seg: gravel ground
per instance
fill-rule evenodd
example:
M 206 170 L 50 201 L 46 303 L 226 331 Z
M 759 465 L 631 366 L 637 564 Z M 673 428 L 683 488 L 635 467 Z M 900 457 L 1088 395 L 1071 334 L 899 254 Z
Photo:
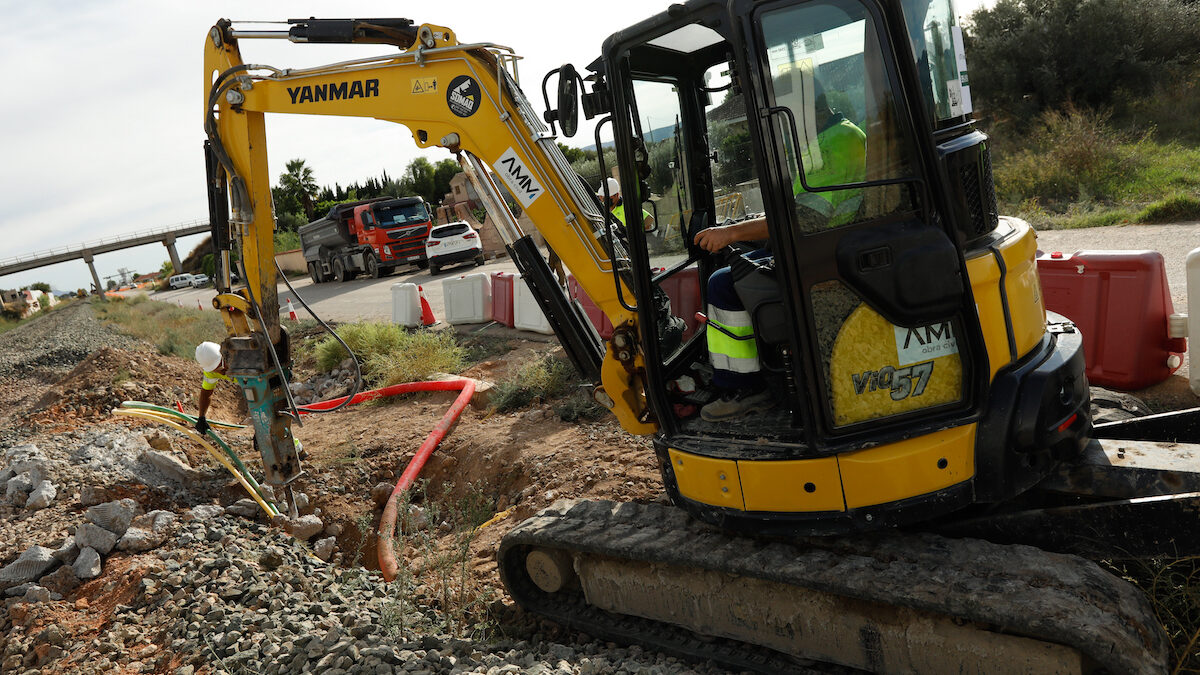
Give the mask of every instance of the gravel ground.
M 146 350 L 146 345 L 111 332 L 93 317 L 89 304 L 79 301 L 0 336 L 0 391 L 10 415 L 0 417 L 0 673 L 292 673 L 634 673 L 659 674 L 727 672 L 710 664 L 685 663 L 665 654 L 599 641 L 523 615 L 509 603 L 490 599 L 469 616 L 446 613 L 440 598 L 428 597 L 411 582 L 385 584 L 379 576 L 354 563 L 356 551 L 329 552 L 341 526 L 321 523 L 319 509 L 306 515 L 317 525 L 309 543 L 261 521 L 252 504 L 232 504 L 227 510 L 214 503 L 230 501 L 227 476 L 213 469 L 189 468 L 165 435 L 108 421 L 79 423 L 63 428 L 39 428 L 25 421 L 35 401 L 85 356 L 108 348 Z

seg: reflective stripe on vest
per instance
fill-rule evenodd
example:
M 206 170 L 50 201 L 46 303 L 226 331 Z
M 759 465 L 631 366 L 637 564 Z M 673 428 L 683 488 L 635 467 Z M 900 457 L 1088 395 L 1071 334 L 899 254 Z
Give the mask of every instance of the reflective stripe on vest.
M 749 313 L 743 310 L 724 310 L 709 304 L 709 325 L 706 329 L 706 337 L 711 363 L 714 368 L 741 373 L 751 373 L 760 371 L 760 367 L 751 319 Z M 736 339 L 725 334 L 718 328 L 722 328 L 741 339 Z

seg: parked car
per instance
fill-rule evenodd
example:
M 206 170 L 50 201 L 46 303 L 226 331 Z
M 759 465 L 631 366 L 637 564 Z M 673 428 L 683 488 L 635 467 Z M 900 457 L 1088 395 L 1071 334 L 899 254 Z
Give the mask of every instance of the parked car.
M 169 286 L 172 289 L 184 288 L 193 286 L 193 275 L 185 273 L 171 276 L 168 280 Z
M 203 286 L 209 283 L 210 279 L 206 274 L 201 273 L 201 274 L 192 275 L 192 281 L 191 286 L 194 288 L 204 287 Z
M 431 274 L 436 274 L 445 266 L 463 262 L 473 261 L 476 266 L 484 265 L 485 260 L 478 232 L 463 220 L 433 227 L 425 244 Z

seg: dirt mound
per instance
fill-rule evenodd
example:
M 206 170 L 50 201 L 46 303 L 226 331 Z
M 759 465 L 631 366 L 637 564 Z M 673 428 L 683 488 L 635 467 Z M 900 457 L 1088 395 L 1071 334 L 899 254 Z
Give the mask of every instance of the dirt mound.
M 90 354 L 46 391 L 33 406 L 31 421 L 52 432 L 82 422 L 94 422 L 110 418 L 111 412 L 126 400 L 138 400 L 170 407 L 180 401 L 186 411 L 195 413 L 201 375 L 199 367 L 191 360 L 144 351 L 133 351 L 104 347 Z M 244 414 L 244 406 L 234 386 L 223 386 L 215 390 L 210 417 L 238 421 Z

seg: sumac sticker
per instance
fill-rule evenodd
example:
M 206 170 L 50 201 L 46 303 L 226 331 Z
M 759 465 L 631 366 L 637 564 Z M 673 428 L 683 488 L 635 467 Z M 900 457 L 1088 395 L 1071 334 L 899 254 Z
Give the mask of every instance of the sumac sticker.
M 934 370 L 934 363 L 931 361 L 899 368 L 888 366 L 875 370 L 852 374 L 853 383 L 855 394 L 860 396 L 869 391 L 889 390 L 891 400 L 900 401 L 910 396 L 919 397 L 924 393 Z
M 447 101 L 449 109 L 456 115 L 464 118 L 472 115 L 478 110 L 481 100 L 481 92 L 478 84 L 472 77 L 461 75 L 452 80 L 447 91 Z

